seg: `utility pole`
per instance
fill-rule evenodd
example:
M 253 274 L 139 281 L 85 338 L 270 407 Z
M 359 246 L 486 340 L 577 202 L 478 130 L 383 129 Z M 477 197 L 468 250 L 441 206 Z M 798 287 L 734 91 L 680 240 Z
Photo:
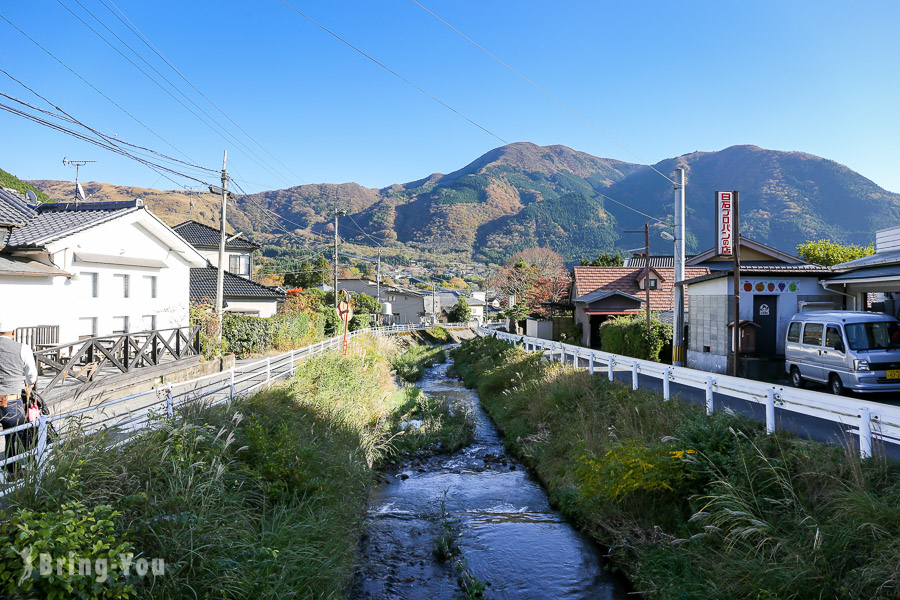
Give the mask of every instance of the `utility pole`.
M 226 168 L 227 156 L 227 150 L 225 150 L 223 157 L 223 164 L 221 176 L 222 190 L 220 228 L 220 235 L 218 255 L 218 264 L 216 286 L 216 310 L 218 326 L 217 337 L 217 341 L 221 341 L 223 326 L 223 298 L 224 276 L 225 243 L 226 229 L 226 213 L 227 187 L 228 177 Z
M 376 301 L 380 306 L 381 274 L 381 249 L 378 252 L 378 258 L 376 276 Z M 378 317 L 378 323 L 381 324 L 381 314 Z
M 732 239 L 732 251 L 734 259 L 733 269 L 734 319 L 734 324 L 732 332 L 733 340 L 732 346 L 734 351 L 733 366 L 733 376 L 738 377 L 738 367 L 740 347 L 739 317 L 740 293 L 740 238 L 739 215 L 739 191 L 733 191 L 733 213 L 734 233 Z
M 623 233 L 644 233 L 645 239 L 645 259 L 646 257 L 644 284 L 645 290 L 645 299 L 646 330 L 649 335 L 650 331 L 650 266 L 649 243 L 649 223 L 645 219 L 645 224 L 643 230 L 627 230 Z
M 335 197 L 334 212 L 334 278 L 333 282 L 334 308 L 338 309 L 338 271 L 339 267 L 338 244 L 339 240 L 338 229 L 338 217 L 346 215 L 346 211 L 339 211 L 337 208 L 337 196 Z
M 684 220 L 685 206 L 685 172 L 683 168 L 678 168 L 675 173 L 676 182 L 674 186 L 675 196 L 675 228 L 674 284 L 674 316 L 673 339 L 673 366 L 685 366 L 684 314 L 684 286 L 678 284 L 684 280 L 684 265 L 685 259 L 684 250 L 685 228 Z

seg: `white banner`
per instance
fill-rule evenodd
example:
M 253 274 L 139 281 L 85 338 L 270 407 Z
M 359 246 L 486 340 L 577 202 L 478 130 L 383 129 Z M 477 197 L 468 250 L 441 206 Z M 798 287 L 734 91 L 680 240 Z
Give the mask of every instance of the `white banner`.
M 733 249 L 732 245 L 733 235 L 733 192 L 729 191 L 716 191 L 716 256 L 733 256 Z

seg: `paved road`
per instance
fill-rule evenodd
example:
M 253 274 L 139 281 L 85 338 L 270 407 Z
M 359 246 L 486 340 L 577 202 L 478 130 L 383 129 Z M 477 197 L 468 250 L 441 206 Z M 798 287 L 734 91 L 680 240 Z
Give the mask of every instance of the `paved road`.
M 800 414 L 780 408 L 776 405 L 775 414 L 777 430 L 787 431 L 799 437 L 851 447 L 857 454 L 859 451 L 859 437 L 849 432 L 851 426 Z M 723 394 L 718 392 L 713 393 L 713 403 L 715 411 L 730 409 L 736 413 L 761 422 L 765 422 L 765 405 Z M 670 396 L 701 406 L 706 406 L 706 397 L 705 390 L 670 382 Z M 896 461 L 900 461 L 900 445 L 879 440 L 873 438 L 873 454 L 885 456 Z M 639 374 L 638 378 L 639 388 L 652 390 L 662 394 L 663 390 L 663 383 L 661 379 Z M 900 399 L 891 394 L 865 395 L 866 403 L 877 402 L 894 405 L 900 405 Z M 614 373 L 614 379 L 632 386 L 632 373 L 630 369 L 621 369 L 617 368 Z M 600 376 L 606 376 L 605 367 L 594 371 Z M 579 366 L 587 368 L 587 360 L 582 358 Z

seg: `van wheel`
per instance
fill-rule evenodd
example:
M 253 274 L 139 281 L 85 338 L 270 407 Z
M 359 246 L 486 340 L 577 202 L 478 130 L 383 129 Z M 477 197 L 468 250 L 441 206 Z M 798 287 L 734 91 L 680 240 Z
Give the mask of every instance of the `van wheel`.
M 833 373 L 829 378 L 829 388 L 832 394 L 836 395 L 841 396 L 846 394 L 846 389 L 843 385 L 841 380 L 839 376 Z
M 791 368 L 791 380 L 793 387 L 798 388 L 805 388 L 805 381 L 801 375 L 798 367 L 795 366 Z

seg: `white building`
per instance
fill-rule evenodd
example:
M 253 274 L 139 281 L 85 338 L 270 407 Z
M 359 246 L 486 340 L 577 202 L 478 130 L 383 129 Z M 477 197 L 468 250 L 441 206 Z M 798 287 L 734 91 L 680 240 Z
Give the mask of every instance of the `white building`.
M 204 267 L 207 260 L 143 205 L 141 201 L 62 203 L 28 206 L 23 198 L 6 189 L 0 197 L 0 293 L 5 299 L 0 310 L 21 327 L 58 326 L 60 344 L 85 337 L 189 325 L 189 285 L 191 268 Z

